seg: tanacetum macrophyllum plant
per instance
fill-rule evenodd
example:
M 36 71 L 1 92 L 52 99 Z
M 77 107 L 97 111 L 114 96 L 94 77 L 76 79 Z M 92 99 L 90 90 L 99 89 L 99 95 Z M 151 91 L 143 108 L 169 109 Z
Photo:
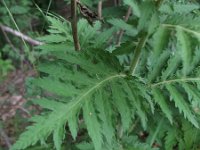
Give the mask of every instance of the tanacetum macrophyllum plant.
M 40 91 L 40 99 L 33 99 L 33 103 L 37 104 L 43 108 L 43 113 L 30 119 L 32 123 L 27 129 L 19 138 L 17 142 L 13 145 L 12 150 L 27 149 L 34 145 L 38 145 L 31 149 L 53 149 L 60 150 L 69 149 L 74 150 L 78 149 L 85 150 L 137 150 L 164 149 L 169 150 L 176 149 L 197 150 L 200 146 L 199 142 L 200 138 L 200 131 L 199 129 L 200 117 L 200 20 L 199 3 L 187 1 L 178 2 L 174 1 L 145 0 L 141 1 L 131 0 L 124 0 L 122 4 L 118 9 L 123 12 L 125 9 L 131 11 L 126 19 L 120 19 L 112 10 L 117 8 L 108 8 L 102 9 L 104 20 L 104 24 L 100 21 L 96 21 L 91 25 L 84 19 L 79 19 L 77 25 L 75 18 L 72 25 L 76 24 L 77 28 L 71 28 L 71 23 L 65 20 L 61 17 L 49 14 L 47 18 L 49 22 L 49 34 L 38 39 L 46 44 L 36 47 L 41 55 L 37 68 L 40 76 L 30 80 L 30 85 Z M 118 40 L 119 32 L 121 37 L 120 45 Z M 76 49 L 81 51 L 75 51 L 74 44 L 74 40 L 76 43 Z

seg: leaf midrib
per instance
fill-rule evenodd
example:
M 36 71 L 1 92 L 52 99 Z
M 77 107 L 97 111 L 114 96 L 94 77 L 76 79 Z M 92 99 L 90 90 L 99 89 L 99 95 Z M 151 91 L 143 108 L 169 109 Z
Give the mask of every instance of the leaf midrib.
M 200 77 L 195 77 L 193 78 L 180 78 L 168 80 L 163 81 L 151 84 L 150 85 L 151 88 L 154 88 L 158 86 L 163 85 L 169 84 L 177 82 L 193 82 L 197 81 L 195 82 L 200 81 Z
M 72 109 L 77 106 L 77 105 L 81 103 L 81 102 L 85 97 L 91 93 L 96 89 L 106 82 L 112 80 L 116 78 L 124 78 L 128 75 L 124 74 L 117 74 L 110 76 L 106 78 L 105 79 L 100 81 L 100 82 L 97 83 L 92 87 L 88 90 L 82 94 L 81 95 L 77 100 L 71 107 L 68 112 L 72 111 L 70 110 Z

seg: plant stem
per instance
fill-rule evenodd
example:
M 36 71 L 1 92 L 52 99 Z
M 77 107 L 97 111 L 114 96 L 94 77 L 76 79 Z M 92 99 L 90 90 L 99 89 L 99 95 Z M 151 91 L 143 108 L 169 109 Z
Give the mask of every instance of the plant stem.
M 99 0 L 98 5 L 98 16 L 101 21 L 102 18 L 102 0 Z
M 186 32 L 194 35 L 198 37 L 200 36 L 200 32 L 198 32 L 194 30 L 189 29 L 180 25 L 164 24 L 161 24 L 162 26 L 170 29 L 174 29 L 178 28 L 181 29 Z
M 158 86 L 163 85 L 170 84 L 178 82 L 199 82 L 200 81 L 200 77 L 195 77 L 193 78 L 180 78 L 168 80 L 163 81 L 155 83 L 150 85 L 151 88 L 154 88 Z
M 31 44 L 36 46 L 39 45 L 43 45 L 44 43 L 33 39 L 30 37 L 16 30 L 13 30 L 12 28 L 5 26 L 1 24 L 0 25 L 1 30 L 12 34 L 16 36 L 21 38 L 22 39 L 24 40 L 22 41 L 26 41 Z
M 148 38 L 148 33 L 145 33 L 141 38 L 135 50 L 134 55 L 134 56 L 131 62 L 129 75 L 133 75 L 135 72 L 136 66 L 137 68 L 138 61 L 139 61 L 142 48 L 145 46 L 147 38 Z M 163 1 L 164 0 L 157 0 L 156 5 L 157 9 L 160 7 Z
M 71 0 L 71 16 L 72 20 L 71 23 L 73 38 L 74 42 L 74 46 L 76 51 L 80 51 L 80 47 L 78 35 L 77 26 L 77 14 L 76 7 L 77 9 L 77 4 L 76 0 Z
M 135 50 L 133 59 L 132 59 L 130 67 L 130 71 L 129 74 L 132 75 L 135 73 L 135 70 L 137 66 L 138 62 L 139 61 L 141 52 L 143 47 L 145 46 L 147 38 L 148 38 L 148 34 L 146 32 L 141 38 Z
M 15 52 L 19 52 L 18 51 L 13 44 L 7 34 L 3 29 L 1 29 L 4 36 L 9 45 L 10 45 Z

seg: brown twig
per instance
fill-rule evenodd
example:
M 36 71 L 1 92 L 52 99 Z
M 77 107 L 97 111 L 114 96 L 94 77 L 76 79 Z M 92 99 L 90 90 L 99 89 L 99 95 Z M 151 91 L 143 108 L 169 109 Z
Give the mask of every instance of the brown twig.
M 33 45 L 37 45 L 35 46 L 39 45 L 43 45 L 44 43 L 33 39 L 30 37 L 18 31 L 12 29 L 12 28 L 5 26 L 1 24 L 0 23 L 0 28 L 4 31 L 12 34 L 23 39 L 24 40 Z
M 99 0 L 98 5 L 98 17 L 101 21 L 102 17 L 102 0 Z
M 77 10 L 76 12 L 77 5 L 77 1 L 75 0 L 71 0 L 71 17 L 72 19 L 71 23 L 73 38 L 74 42 L 74 46 L 76 51 L 80 51 L 80 45 L 78 36 L 77 25 Z
M 120 46 L 122 37 L 123 37 L 124 31 L 122 28 L 119 32 L 117 39 L 117 43 L 116 41 L 117 46 Z M 129 6 L 128 10 L 127 11 L 126 15 L 124 19 L 125 22 L 127 22 L 131 14 L 132 10 L 133 9 Z

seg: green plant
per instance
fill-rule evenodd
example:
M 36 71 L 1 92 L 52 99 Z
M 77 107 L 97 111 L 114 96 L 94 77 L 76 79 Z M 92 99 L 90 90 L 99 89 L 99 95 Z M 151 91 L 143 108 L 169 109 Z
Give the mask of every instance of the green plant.
M 40 142 L 47 146 L 51 145 L 50 137 L 52 137 L 55 149 L 80 149 L 84 150 L 89 149 L 101 150 L 106 149 L 111 150 L 126 149 L 130 150 L 137 149 L 164 149 L 168 150 L 173 149 L 199 149 L 199 119 L 200 91 L 199 63 L 200 51 L 199 46 L 200 34 L 199 32 L 200 28 L 199 5 L 196 3 L 190 3 L 170 1 L 142 1 L 138 2 L 129 0 L 124 0 L 125 9 L 127 5 L 131 7 L 134 15 L 130 17 L 128 22 L 115 18 L 106 20 L 107 22 L 104 26 L 98 21 L 91 27 L 86 20 L 81 19 L 78 23 L 78 29 L 81 51 L 77 53 L 74 49 L 71 27 L 69 22 L 61 18 L 51 15 L 47 17 L 50 23 L 49 35 L 38 38 L 47 44 L 37 47 L 41 54 L 41 59 L 37 69 L 42 73 L 40 77 L 31 80 L 31 84 L 43 90 L 40 99 L 34 99 L 33 103 L 38 104 L 46 110 L 40 115 L 32 118 L 33 125 L 29 126 L 12 148 L 14 150 L 23 149 Z M 124 36 L 121 46 L 117 47 L 115 44 L 116 38 L 115 32 L 123 28 Z M 108 22 L 111 27 L 108 29 Z
M 1 6 L 0 7 L 0 17 L 1 15 L 0 22 L 1 36 L 3 37 L 1 41 L 0 42 L 0 46 L 2 55 L 7 57 L 8 58 L 12 61 L 13 66 L 18 67 L 23 66 L 24 61 L 28 61 L 32 63 L 35 61 L 35 52 L 31 51 L 32 46 L 28 46 L 27 42 L 23 38 L 16 34 L 16 32 L 20 32 L 17 34 L 25 34 L 25 33 L 34 35 L 32 24 L 32 20 L 39 18 L 35 15 L 36 13 L 31 8 L 33 4 L 31 1 L 21 0 L 23 1 L 18 1 L 12 0 L 14 1 L 7 1 L 3 0 L 1 1 L 0 2 Z M 9 29 L 14 31 L 12 32 L 8 31 L 8 29 L 6 32 L 5 28 L 9 28 Z M 34 45 L 33 43 L 30 44 Z M 26 21 L 21 21 L 24 20 Z
M 1 59 L 1 52 L 0 55 L 0 80 L 1 82 L 1 78 L 5 77 L 10 70 L 14 69 L 13 65 L 11 64 L 11 60 L 5 60 Z

